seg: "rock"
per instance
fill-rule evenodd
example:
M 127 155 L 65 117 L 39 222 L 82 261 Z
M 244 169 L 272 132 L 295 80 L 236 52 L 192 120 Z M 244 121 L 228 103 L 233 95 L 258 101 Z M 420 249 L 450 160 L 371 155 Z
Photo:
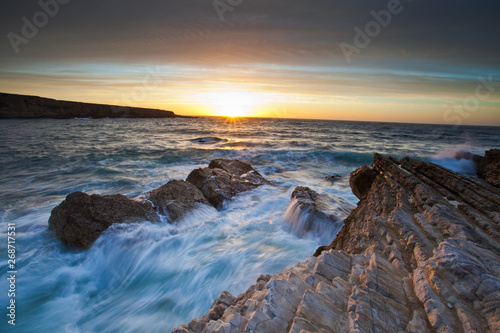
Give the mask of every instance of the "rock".
M 326 241 L 330 242 L 343 225 L 343 220 L 356 205 L 343 198 L 325 193 L 320 194 L 307 187 L 297 186 L 291 196 L 291 202 L 283 217 L 291 227 L 294 233 L 300 237 L 308 233 L 312 233 L 318 237 L 322 238 L 326 238 Z
M 218 209 L 221 209 L 224 201 L 229 200 L 236 195 L 242 192 L 248 191 L 265 184 L 270 184 L 267 180 L 256 171 L 247 163 L 238 160 L 216 159 L 211 162 L 208 168 L 201 168 L 193 170 L 186 179 L 198 188 L 212 205 Z
M 330 181 L 333 182 L 334 182 L 340 179 L 343 176 L 337 175 L 332 175 L 330 176 L 326 176 L 325 179 Z
M 497 187 L 500 187 L 500 149 L 492 149 L 485 152 L 485 156 L 481 160 L 478 165 L 478 176 L 484 179 L 491 184 Z
M 221 169 L 234 176 L 240 177 L 242 179 L 253 183 L 264 184 L 270 184 L 270 182 L 268 181 L 249 164 L 245 162 L 235 159 L 227 159 L 222 158 L 218 159 L 215 159 L 210 162 L 209 167 L 211 169 Z
M 476 165 L 479 165 L 483 158 L 482 156 L 472 153 L 468 151 L 462 150 L 456 151 L 453 157 L 454 159 L 459 160 L 463 159 L 470 160 L 476 163 Z
M 213 144 L 223 142 L 228 142 L 228 139 L 218 138 L 220 137 L 199 137 L 201 138 L 196 138 L 190 141 L 194 143 L 207 144 Z
M 374 180 L 378 173 L 368 165 L 364 165 L 363 167 L 354 171 L 350 174 L 350 186 L 354 195 L 359 199 L 362 199 L 370 190 Z
M 202 325 L 189 324 L 184 332 L 305 332 L 500 332 L 500 189 L 474 178 L 465 177 L 437 165 L 406 158 L 399 161 L 376 153 L 368 181 L 360 188 L 370 188 L 361 198 L 357 206 L 344 221 L 344 225 L 335 240 L 328 246 L 321 247 L 308 260 L 269 278 L 261 279 L 243 294 L 224 305 L 225 311 Z M 314 194 L 302 188 L 299 196 L 311 201 Z M 367 172 L 365 168 L 353 173 L 353 178 Z
M 80 192 L 75 192 L 68 195 L 62 203 L 53 209 L 49 221 L 49 229 L 54 231 L 57 237 L 62 240 L 65 244 L 85 248 L 90 247 L 103 231 L 115 223 L 121 223 L 146 221 L 158 221 L 158 217 L 155 212 L 153 206 L 147 202 L 135 200 L 122 195 L 90 195 Z
M 197 187 L 190 183 L 182 180 L 171 180 L 166 184 L 145 194 L 144 197 L 151 202 L 160 214 L 167 215 L 170 223 L 184 216 L 184 214 L 193 209 L 200 204 L 210 205 L 210 204 L 203 194 Z
M 4 118 L 53 118 L 60 119 L 83 118 L 163 118 L 181 117 L 176 115 L 171 111 L 152 109 L 95 104 L 65 101 L 62 101 L 34 96 L 30 96 L 0 93 L 0 119 Z
M 159 217 L 154 210 L 163 215 L 167 215 L 170 223 L 179 219 L 191 210 L 202 204 L 214 206 L 220 208 L 225 200 L 229 200 L 236 194 L 270 183 L 247 163 L 238 160 L 218 159 L 212 161 L 209 167 L 193 170 L 186 181 L 180 180 L 171 180 L 166 184 L 143 195 L 135 200 L 119 194 L 113 195 L 94 195 L 90 196 L 81 192 L 72 193 L 58 206 L 54 208 L 49 219 L 49 229 L 55 231 L 57 237 L 62 240 L 65 244 L 85 248 L 90 247 L 103 231 L 113 224 L 118 223 L 146 221 L 158 221 Z

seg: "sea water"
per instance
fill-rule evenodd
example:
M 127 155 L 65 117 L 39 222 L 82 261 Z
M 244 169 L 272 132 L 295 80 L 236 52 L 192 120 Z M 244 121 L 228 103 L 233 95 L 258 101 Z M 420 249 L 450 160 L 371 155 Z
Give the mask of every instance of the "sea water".
M 0 253 L 0 331 L 5 332 L 10 328 L 7 315 L 9 282 L 7 278 L 7 225 L 15 224 L 16 270 L 16 332 L 165 332 L 207 312 L 213 299 L 224 289 L 236 296 L 254 283 L 260 274 L 275 274 L 308 258 L 318 246 L 329 242 L 314 234 L 296 235 L 283 217 L 290 203 L 290 195 L 297 185 L 307 186 L 321 193 L 339 196 L 355 204 L 359 201 L 350 191 L 348 177 L 350 172 L 361 166 L 372 162 L 374 152 L 400 157 L 409 156 L 437 163 L 467 175 L 475 174 L 475 165 L 469 161 L 453 159 L 456 150 L 466 150 L 481 154 L 484 150 L 500 146 L 500 128 L 329 121 L 262 119 L 181 118 L 177 119 L 132 119 L 0 120 Z M 173 179 L 185 179 L 192 169 L 206 166 L 213 158 L 237 158 L 248 162 L 273 183 L 239 195 L 219 210 L 207 206 L 191 212 L 176 224 L 148 222 L 116 225 L 105 231 L 89 250 L 81 250 L 63 245 L 48 228 L 49 212 L 71 192 L 82 191 L 91 194 L 124 194 L 134 198 Z M 333 182 L 324 177 L 341 175 Z

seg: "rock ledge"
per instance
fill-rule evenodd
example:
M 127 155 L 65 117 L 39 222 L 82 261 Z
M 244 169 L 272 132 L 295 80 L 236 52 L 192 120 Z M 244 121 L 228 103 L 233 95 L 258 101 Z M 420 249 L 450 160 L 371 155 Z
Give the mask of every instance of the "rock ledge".
M 315 256 L 277 275 L 258 278 L 258 283 L 236 298 L 224 291 L 214 304 L 209 313 L 173 330 L 177 333 L 210 332 L 439 332 L 500 332 L 500 189 L 477 178 L 465 177 L 436 165 L 405 158 L 399 161 L 376 154 L 370 170 L 374 172 L 358 182 L 354 172 L 352 184 L 360 190 L 361 201 L 345 220 L 342 229 L 332 244 L 319 248 Z

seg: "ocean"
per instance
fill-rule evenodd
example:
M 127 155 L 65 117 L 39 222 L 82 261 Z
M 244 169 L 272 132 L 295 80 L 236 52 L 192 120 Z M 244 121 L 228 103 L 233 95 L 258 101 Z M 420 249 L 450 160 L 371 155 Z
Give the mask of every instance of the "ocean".
M 452 158 L 457 151 L 465 150 L 481 154 L 487 149 L 500 148 L 500 127 L 426 125 L 359 122 L 273 119 L 178 118 L 174 119 L 136 119 L 0 120 L 0 214 L 2 227 L 0 231 L 1 254 L 0 271 L 0 331 L 9 332 L 7 312 L 9 283 L 7 279 L 7 225 L 15 225 L 16 269 L 16 332 L 165 332 L 207 312 L 212 302 L 224 289 L 236 295 L 246 290 L 262 274 L 275 274 L 308 258 L 318 246 L 329 244 L 334 236 L 327 239 L 318 233 L 297 237 L 283 217 L 290 203 L 290 196 L 296 185 L 308 186 L 316 191 L 344 197 L 355 205 L 358 201 L 349 188 L 349 173 L 364 164 L 371 164 L 374 152 L 400 157 L 409 156 L 439 164 L 466 175 L 474 175 L 474 164 L 465 160 L 458 161 Z M 239 195 L 218 211 L 207 206 L 191 212 L 178 224 L 148 222 L 116 225 L 105 231 L 88 251 L 64 246 L 48 228 L 47 222 L 52 209 L 71 192 L 82 191 L 91 194 L 124 194 L 134 198 L 173 179 L 184 179 L 195 168 L 207 166 L 211 159 L 223 157 L 240 159 L 248 162 L 273 183 Z M 333 182 L 325 178 L 334 175 L 342 176 Z

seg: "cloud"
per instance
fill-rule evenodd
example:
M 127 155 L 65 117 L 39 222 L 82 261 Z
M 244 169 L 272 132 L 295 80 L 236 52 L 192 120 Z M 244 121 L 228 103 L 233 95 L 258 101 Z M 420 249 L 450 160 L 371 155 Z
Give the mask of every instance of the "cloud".
M 76 91 L 85 92 L 86 96 L 113 99 L 138 85 L 147 73 L 147 66 L 161 66 L 164 82 L 160 88 L 170 92 L 154 91 L 155 100 L 191 101 L 190 92 L 214 89 L 222 85 L 235 85 L 264 93 L 289 95 L 291 100 L 323 103 L 337 99 L 375 101 L 397 99 L 399 103 L 406 98 L 409 103 L 432 100 L 433 105 L 457 101 L 474 91 L 478 76 L 493 74 L 496 82 L 500 79 L 499 3 L 488 0 L 400 1 L 401 13 L 391 16 L 390 23 L 371 39 L 370 44 L 348 63 L 338 45 L 343 42 L 355 45 L 355 27 L 364 30 L 367 23 L 374 20 L 373 13 L 386 9 L 390 0 L 361 1 L 319 0 L 308 2 L 301 0 L 276 1 L 246 0 L 226 13 L 222 22 L 210 0 L 184 0 L 180 1 L 154 0 L 73 0 L 59 8 L 59 12 L 26 44 L 21 44 L 19 54 L 14 53 L 7 36 L 11 32 L 21 35 L 22 17 L 33 20 L 33 15 L 41 10 L 38 0 L 0 2 L 0 31 L 4 37 L 0 40 L 0 90 L 24 93 L 78 98 Z M 498 106 L 498 98 L 492 97 L 493 107 Z
M 72 61 L 133 63 L 138 62 L 191 63 L 218 65 L 239 63 L 318 64 L 345 63 L 339 47 L 340 42 L 353 42 L 355 25 L 362 28 L 373 18 L 369 11 L 379 11 L 387 8 L 387 1 L 334 1 L 320 0 L 307 3 L 301 0 L 281 1 L 244 1 L 231 12 L 226 12 L 221 23 L 210 0 L 157 1 L 153 0 L 139 2 L 130 0 L 84 1 L 73 0 L 61 9 L 28 45 L 22 45 L 19 58 L 14 55 L 7 39 L 3 39 L 0 57 L 12 64 L 21 59 L 25 61 Z M 497 35 L 500 28 L 496 15 L 500 6 L 492 1 L 402 1 L 403 12 L 392 17 L 391 22 L 360 56 L 360 65 L 375 59 L 388 58 L 462 63 L 467 66 L 498 65 L 499 46 Z M 22 25 L 21 16 L 30 17 L 40 9 L 36 1 L 2 2 L 0 28 L 4 35 L 11 31 L 19 33 Z

